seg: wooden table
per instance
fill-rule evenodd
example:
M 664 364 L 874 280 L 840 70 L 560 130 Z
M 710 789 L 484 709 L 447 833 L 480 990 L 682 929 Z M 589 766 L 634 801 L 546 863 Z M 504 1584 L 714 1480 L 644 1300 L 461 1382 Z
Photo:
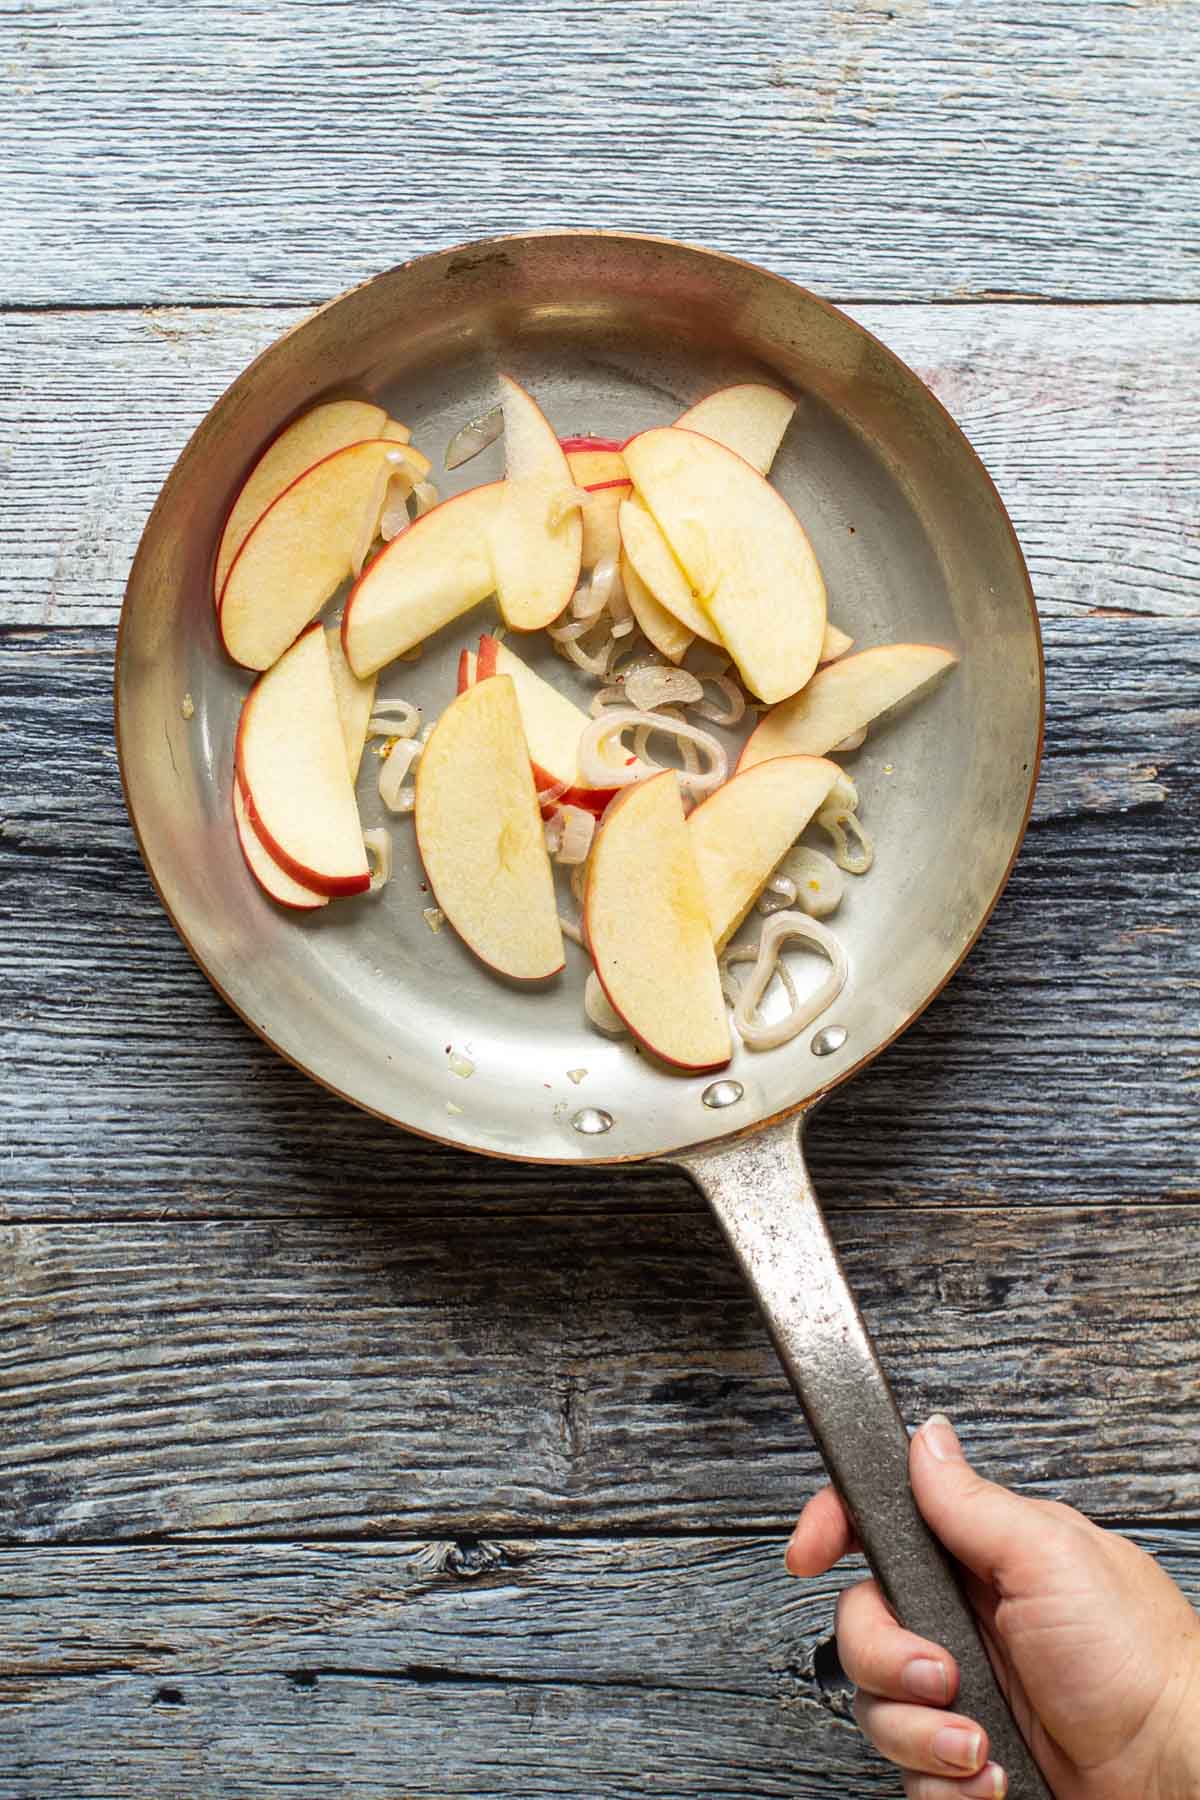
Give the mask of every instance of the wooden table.
M 1198 1251 L 1194 1098 L 1198 498 L 1197 5 L 1080 0 L 1003 10 L 982 0 L 609 0 L 426 0 L 425 5 L 0 0 L 0 345 L 4 1213 L 0 1793 L 8 1800 L 349 1795 L 359 1797 L 896 1796 L 899 1783 L 859 1742 L 828 1648 L 836 1578 L 799 1585 L 781 1574 L 783 1536 L 820 1470 L 755 1314 L 687 1181 L 654 1169 L 572 1175 L 472 1160 L 395 1134 L 308 1084 L 245 1031 L 190 962 L 152 895 L 123 812 L 110 726 L 110 664 L 124 576 L 151 500 L 193 425 L 249 358 L 320 299 L 417 251 L 489 232 L 571 222 L 665 231 L 757 259 L 843 304 L 931 381 L 981 451 L 1013 513 L 1035 579 L 1049 656 L 1048 754 L 1033 827 L 1004 903 L 968 965 L 920 1025 L 820 1116 L 811 1145 L 836 1237 L 911 1419 L 944 1406 L 985 1470 L 1129 1530 L 1197 1594 Z

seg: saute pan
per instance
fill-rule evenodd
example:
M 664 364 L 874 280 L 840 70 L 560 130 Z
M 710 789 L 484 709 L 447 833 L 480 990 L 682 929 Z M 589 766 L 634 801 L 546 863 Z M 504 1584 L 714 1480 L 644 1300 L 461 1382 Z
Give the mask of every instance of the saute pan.
M 972 946 L 1004 886 L 1027 822 L 1040 751 L 1044 699 L 1040 639 L 1026 567 L 1002 503 L 970 446 L 922 382 L 852 320 L 792 284 L 728 257 L 649 237 L 594 232 L 541 234 L 474 243 L 399 266 L 329 304 L 262 354 L 212 409 L 183 452 L 154 507 L 130 575 L 117 650 L 117 735 L 128 806 L 152 880 L 181 937 L 210 980 L 253 1029 L 315 1080 L 396 1125 L 482 1154 L 566 1165 L 657 1158 L 685 1168 L 709 1201 L 757 1299 L 787 1373 L 886 1595 L 907 1626 L 949 1646 L 963 1669 L 961 1707 L 981 1720 L 1020 1800 L 1047 1792 L 1001 1698 L 952 1569 L 920 1520 L 907 1484 L 907 1435 L 830 1241 L 802 1159 L 803 1122 L 818 1101 L 881 1052 L 932 1000 Z M 828 583 L 831 616 L 863 646 L 900 640 L 937 641 L 961 652 L 960 665 L 909 713 L 877 726 L 850 764 L 876 846 L 875 869 L 850 892 L 834 922 L 851 958 L 850 981 L 820 1025 L 773 1053 L 740 1052 L 719 1082 L 672 1073 L 591 1029 L 581 1011 L 584 953 L 568 946 L 568 971 L 549 991 L 523 992 L 487 973 L 448 929 L 431 935 L 409 821 L 392 819 L 397 868 L 386 890 L 302 916 L 276 911 L 246 872 L 229 818 L 234 729 L 247 678 L 219 650 L 210 591 L 214 552 L 230 500 L 266 443 L 291 418 L 324 396 L 370 396 L 414 428 L 445 494 L 501 473 L 500 445 L 445 479 L 435 469 L 451 433 L 492 406 L 499 369 L 528 383 L 561 433 L 626 437 L 730 381 L 762 379 L 793 391 L 800 405 L 772 475 L 809 530 Z M 386 670 L 380 690 L 414 699 L 432 720 L 452 696 L 457 653 L 494 615 L 480 612 L 433 639 L 419 660 Z M 365 823 L 380 823 L 372 782 L 359 781 Z M 547 657 L 546 673 L 569 684 L 569 671 Z

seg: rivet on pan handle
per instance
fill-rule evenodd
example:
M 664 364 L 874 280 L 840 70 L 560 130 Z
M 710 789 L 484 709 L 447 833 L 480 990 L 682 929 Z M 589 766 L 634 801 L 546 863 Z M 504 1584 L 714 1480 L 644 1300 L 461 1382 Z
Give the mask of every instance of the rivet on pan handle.
M 960 1590 L 952 1562 L 925 1525 L 909 1489 L 907 1432 L 828 1233 L 802 1154 L 797 1123 L 791 1119 L 743 1140 L 677 1156 L 706 1196 L 760 1305 L 783 1366 L 798 1397 L 827 1467 L 854 1520 L 866 1556 L 897 1616 L 907 1628 L 950 1649 L 960 1667 L 961 1685 L 956 1707 L 988 1731 L 991 1757 L 1008 1771 L 1010 1800 L 1053 1800 L 1001 1693 L 971 1611 Z

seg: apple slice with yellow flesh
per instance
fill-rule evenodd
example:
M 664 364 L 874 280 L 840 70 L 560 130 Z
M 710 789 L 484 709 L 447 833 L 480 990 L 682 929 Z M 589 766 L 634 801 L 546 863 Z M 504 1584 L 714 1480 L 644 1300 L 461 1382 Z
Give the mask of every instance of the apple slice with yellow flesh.
M 689 816 L 688 827 L 701 878 L 714 942 L 719 954 L 742 922 L 776 866 L 822 805 L 841 772 L 836 764 L 818 756 L 779 756 L 741 771 L 705 799 Z
M 297 882 L 319 894 L 334 896 L 359 893 L 369 886 L 370 875 L 323 629 L 314 623 L 253 686 L 243 704 L 235 748 L 235 768 L 249 822 L 273 861 Z
M 811 543 L 791 508 L 757 471 L 725 446 L 691 431 L 660 427 L 640 434 L 625 446 L 624 457 L 638 491 L 672 549 L 749 689 L 763 701 L 774 702 L 798 692 L 817 667 L 826 624 L 825 586 Z
M 465 650 L 460 657 L 458 691 L 498 673 L 509 676 L 513 681 L 536 784 L 538 791 L 565 787 L 553 804 L 581 806 L 600 815 L 615 796 L 617 786 L 596 788 L 583 785 L 579 779 L 578 752 L 580 737 L 592 721 L 566 696 L 530 668 L 503 643 L 487 633 L 481 637 L 477 656 Z M 616 739 L 607 742 L 604 754 L 616 769 L 628 766 L 628 754 Z
M 622 501 L 619 510 L 619 526 L 623 549 L 631 566 L 655 600 L 692 634 L 714 644 L 721 644 L 720 635 L 713 621 L 699 604 L 692 585 L 644 502 L 636 495 Z
M 506 459 L 506 475 L 499 504 L 488 528 L 497 598 L 506 623 L 515 629 L 530 630 L 546 626 L 563 611 L 577 585 L 581 566 L 582 526 L 579 507 L 568 504 L 573 482 L 568 461 L 550 424 L 530 394 L 508 376 L 500 376 Z
M 567 452 L 567 460 L 574 483 L 589 494 L 588 502 L 581 508 L 582 530 L 581 567 L 588 569 L 609 558 L 618 558 L 620 551 L 618 512 L 621 501 L 632 493 L 632 485 L 619 452 L 605 449 L 590 449 Z
M 329 896 L 315 892 L 296 881 L 277 864 L 263 845 L 249 819 L 238 781 L 235 776 L 233 787 L 233 809 L 239 843 L 250 871 L 264 891 L 277 903 L 291 910 L 310 911 L 328 905 Z
M 341 642 L 340 627 L 334 626 L 326 628 L 326 643 L 334 685 L 335 697 L 352 783 L 356 781 L 366 740 L 366 733 L 374 703 L 377 681 L 374 674 L 364 678 L 357 677 L 346 661 Z
M 585 937 L 607 999 L 629 1029 L 653 1054 L 676 1067 L 697 1072 L 721 1068 L 731 1059 L 732 1047 L 703 887 L 674 772 L 670 770 L 628 788 L 608 812 L 597 833 L 589 861 L 583 911 Z
M 676 420 L 676 427 L 697 432 L 723 445 L 741 457 L 764 476 L 769 472 L 780 444 L 796 409 L 796 402 L 786 394 L 762 384 L 744 383 L 718 390 L 689 409 Z
M 495 588 L 488 533 L 501 499 L 503 484 L 497 481 L 443 501 L 392 539 L 366 568 L 349 595 L 343 617 L 342 642 L 348 664 L 359 677 L 368 676 L 486 598 Z
M 694 634 L 658 601 L 637 572 L 623 548 L 619 565 L 624 590 L 636 623 L 652 645 L 672 662 L 678 663 L 694 641 Z
M 842 657 L 852 646 L 854 641 L 851 637 L 832 623 L 827 621 L 819 661 L 823 665 Z
M 218 601 L 226 576 L 243 542 L 264 512 L 299 477 L 329 455 L 352 444 L 375 438 L 408 443 L 408 428 L 390 420 L 382 407 L 362 401 L 344 400 L 319 404 L 291 423 L 274 439 L 252 470 L 234 502 L 220 539 L 214 571 L 214 599 Z M 425 466 L 418 479 L 429 473 L 429 461 L 414 451 L 414 474 L 419 462 Z
M 442 714 L 423 751 L 416 773 L 415 820 L 417 843 L 436 902 L 468 947 L 487 965 L 517 980 L 543 980 L 563 968 L 563 946 L 554 883 L 515 688 L 511 677 L 499 676 L 466 687 Z
M 379 476 L 390 460 L 415 471 L 412 448 L 389 440 L 374 439 L 347 446 L 307 470 L 270 505 L 250 531 L 231 566 L 221 594 L 218 617 L 223 645 L 234 660 L 259 671 L 270 667 L 352 571 L 357 546 L 361 543 L 365 511 L 379 489 Z
M 821 756 L 918 691 L 958 660 L 954 654 L 938 646 L 922 644 L 897 644 L 872 648 L 832 663 L 818 672 L 804 690 L 766 713 L 743 747 L 738 766 L 739 773 L 771 758 L 794 754 Z

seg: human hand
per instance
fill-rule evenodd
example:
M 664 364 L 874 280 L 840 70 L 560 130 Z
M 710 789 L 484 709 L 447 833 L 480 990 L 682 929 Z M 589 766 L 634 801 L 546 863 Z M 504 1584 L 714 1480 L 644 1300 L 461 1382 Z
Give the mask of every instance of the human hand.
M 1024 1498 L 979 1477 L 968 1465 L 950 1421 L 936 1414 L 913 1436 L 909 1475 L 921 1514 L 964 1570 L 966 1589 L 1007 1701 L 1057 1800 L 1195 1800 L 1200 1794 L 1200 1617 L 1157 1563 L 1128 1540 L 1099 1528 L 1066 1505 Z M 873 1580 L 843 1592 L 837 1608 L 837 1642 L 843 1668 L 856 1684 L 855 1716 L 872 1745 L 903 1770 L 907 1800 L 1003 1800 L 1004 1773 L 987 1759 L 987 1736 L 975 1722 L 951 1711 L 959 1674 L 950 1653 L 900 1627 Z M 786 1568 L 794 1575 L 817 1576 L 856 1546 L 851 1525 L 837 1493 L 826 1487 L 806 1505 L 786 1550 Z

